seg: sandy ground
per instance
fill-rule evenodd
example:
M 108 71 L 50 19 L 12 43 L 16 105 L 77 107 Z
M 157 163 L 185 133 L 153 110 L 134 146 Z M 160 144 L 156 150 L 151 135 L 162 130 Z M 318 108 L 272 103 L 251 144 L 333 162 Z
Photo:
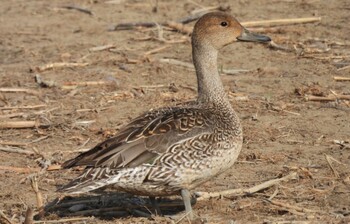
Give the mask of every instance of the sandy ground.
M 36 195 L 31 186 L 30 179 L 37 171 L 37 182 L 45 204 L 53 201 L 60 196 L 55 189 L 78 175 L 80 170 L 62 170 L 46 171 L 41 169 L 50 165 L 57 165 L 116 133 L 118 129 L 143 111 L 192 99 L 196 97 L 196 82 L 193 70 L 182 66 L 158 62 L 165 57 L 191 63 L 191 48 L 188 36 L 165 28 L 151 27 L 109 32 L 109 28 L 121 22 L 163 22 L 187 17 L 194 10 L 217 5 L 229 6 L 229 12 L 243 22 L 248 21 L 287 18 L 322 17 L 321 22 L 253 29 L 270 36 L 277 44 L 291 50 L 277 50 L 266 45 L 247 43 L 230 45 L 221 51 L 219 63 L 223 69 L 244 69 L 249 71 L 232 75 L 223 74 L 222 79 L 235 109 L 242 120 L 245 135 L 243 149 L 238 161 L 230 170 L 195 190 L 213 192 L 227 189 L 246 188 L 296 172 L 298 177 L 254 194 L 222 197 L 199 201 L 192 207 L 204 223 L 350 223 L 350 217 L 350 100 L 350 82 L 333 80 L 334 76 L 350 77 L 350 35 L 349 22 L 350 2 L 346 0 L 332 1 L 311 0 L 211 1 L 142 1 L 122 0 L 111 3 L 103 0 L 74 1 L 74 5 L 89 9 L 93 15 L 61 6 L 73 5 L 71 1 L 20 1 L 2 0 L 0 8 L 0 173 L 0 210 L 14 223 L 23 222 L 28 207 L 34 208 L 34 215 L 38 212 Z M 73 209 L 61 208 L 54 209 L 41 219 L 48 220 L 77 219 L 79 223 L 109 223 L 166 223 L 172 220 L 164 217 L 143 218 L 136 212 L 146 209 L 134 209 L 135 205 L 145 203 L 146 199 L 122 195 L 120 203 L 128 202 L 119 212 L 89 213 L 90 209 L 108 208 L 108 203 L 87 204 L 83 202 Z M 78 63 L 70 66 L 49 68 L 41 67 L 54 63 Z M 8 121 L 17 121 L 32 127 L 18 129 L 7 127 L 15 125 Z M 104 82 L 100 85 L 71 86 L 76 82 L 91 82 Z M 181 206 L 175 209 L 166 208 L 167 213 L 177 213 L 181 217 L 183 210 Z M 34 78 L 38 77 L 53 86 L 39 85 Z M 330 101 L 318 101 L 305 100 L 309 97 L 317 96 Z M 157 40 L 160 30 L 168 42 Z M 112 45 L 102 51 L 94 47 Z M 102 194 L 98 192 L 96 196 L 85 195 L 89 200 Z M 12 149 L 18 149 L 20 153 L 7 152 Z M 63 201 L 74 201 L 78 198 L 68 198 Z M 5 88 L 10 88 L 16 92 L 7 92 Z M 181 223 L 189 223 L 184 218 Z

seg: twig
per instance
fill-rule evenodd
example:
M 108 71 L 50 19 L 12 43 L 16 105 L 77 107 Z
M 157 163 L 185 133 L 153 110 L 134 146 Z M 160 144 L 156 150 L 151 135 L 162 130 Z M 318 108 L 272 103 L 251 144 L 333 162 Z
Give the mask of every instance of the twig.
M 3 224 L 13 224 L 11 220 L 0 210 L 0 223 Z
M 339 173 L 336 171 L 332 164 L 331 160 L 335 161 L 339 163 L 340 163 L 340 162 L 336 160 L 332 157 L 326 154 L 324 154 L 326 160 L 328 164 L 334 175 L 338 180 L 340 177 Z
M 11 153 L 15 153 L 24 154 L 31 155 L 35 153 L 32 151 L 27 150 L 15 147 L 0 147 L 0 151 L 8 152 Z
M 5 107 L 1 107 L 0 110 L 6 110 L 21 109 L 35 109 L 44 107 L 48 106 L 45 104 L 38 104 L 40 105 L 24 106 L 17 106 Z
M 113 48 L 117 47 L 116 46 L 112 44 L 110 44 L 108 45 L 98 46 L 90 48 L 89 49 L 90 52 L 93 52 L 107 50 Z
M 290 205 L 285 203 L 274 200 L 263 200 L 277 206 L 287 209 L 288 212 L 290 208 L 291 209 L 298 212 L 307 213 L 323 213 L 325 212 L 313 210 L 304 208 L 297 206 Z M 302 213 L 301 215 L 303 215 Z
M 27 144 L 29 144 L 36 143 L 46 139 L 50 136 L 43 136 L 38 138 L 34 140 L 33 140 Z
M 308 101 L 327 101 L 344 100 L 350 100 L 350 95 L 330 95 L 326 97 L 318 96 L 309 95 L 304 98 Z
M 194 67 L 192 63 L 185 62 L 179 61 L 181 60 L 173 59 L 163 58 L 158 60 L 160 61 L 158 62 L 165 63 L 181 66 L 183 67 L 190 68 L 192 70 L 194 70 Z
M 350 68 L 350 65 L 349 65 L 342 67 L 336 70 L 339 71 L 345 70 Z M 348 77 L 346 81 L 350 80 L 349 79 Z
M 27 93 L 33 95 L 39 96 L 41 93 L 38 91 L 32 89 L 24 88 L 18 88 L 2 87 L 4 88 L 0 88 L 0 92 L 22 92 Z
M 109 81 L 90 81 L 74 82 L 66 82 L 60 87 L 63 89 L 70 89 L 74 87 L 83 86 L 88 86 L 105 85 L 115 85 L 116 83 L 117 82 L 107 80 Z
M 134 28 L 135 27 L 144 27 L 148 28 L 156 26 L 156 23 L 154 22 L 129 22 L 127 23 L 120 23 L 116 25 L 114 25 L 108 28 L 108 31 L 126 30 L 129 30 Z M 162 24 L 160 25 L 164 25 L 166 24 Z
M 42 208 L 43 204 L 43 200 L 41 192 L 39 190 L 37 178 L 38 177 L 34 176 L 29 180 L 31 180 L 31 184 L 32 188 L 36 195 L 37 207 L 38 209 Z
M 61 165 L 56 164 L 48 166 L 46 170 L 48 171 L 52 171 L 59 170 L 62 168 Z
M 33 224 L 33 210 L 32 208 L 28 206 L 26 213 L 24 222 L 22 223 L 25 224 Z
M 230 195 L 230 196 L 237 195 L 243 195 L 252 194 L 280 183 L 280 182 L 287 181 L 292 179 L 296 179 L 298 176 L 296 172 L 292 172 L 284 177 L 267 181 L 263 183 L 250 188 L 244 189 L 245 188 L 231 189 L 218 192 L 196 192 L 195 194 L 200 197 L 197 198 L 198 201 L 203 200 L 210 198 L 223 196 Z
M 176 30 L 180 32 L 180 33 L 187 34 L 187 35 L 192 33 L 193 28 L 185 25 L 184 24 L 172 21 L 168 21 L 165 25 Z
M 157 85 L 144 85 L 132 87 L 132 88 L 137 89 L 150 89 L 165 88 L 169 88 L 169 85 L 164 84 L 161 84 Z
M 284 51 L 288 52 L 292 52 L 292 49 L 276 44 L 274 41 L 270 41 L 269 44 L 269 46 L 270 48 Z
M 145 57 L 149 55 L 154 54 L 158 52 L 162 51 L 170 47 L 171 46 L 161 46 L 163 47 L 159 47 L 155 49 L 153 49 L 144 53 L 143 56 Z
M 250 72 L 250 70 L 244 69 L 222 69 L 218 71 L 222 74 L 229 75 L 234 75 L 242 73 Z
M 278 193 L 279 189 L 277 186 L 274 192 L 268 199 L 268 200 L 272 200 Z
M 305 18 L 299 18 L 281 19 L 268 20 L 256 21 L 242 22 L 241 24 L 246 27 L 269 27 L 273 26 L 290 25 L 297 24 L 310 23 L 317 22 L 321 21 L 321 17 L 309 17 Z
M 0 170 L 13 171 L 13 172 L 22 173 L 28 173 L 39 172 L 40 170 L 40 168 L 36 168 L 22 167 L 18 167 L 4 166 L 0 166 Z
M 70 63 L 60 62 L 56 62 L 58 63 L 53 63 L 38 67 L 37 68 L 38 71 L 40 72 L 48 70 L 55 68 L 73 67 L 83 67 L 89 65 L 89 63 Z
M 70 9 L 77 10 L 77 11 L 91 15 L 93 15 L 92 11 L 88 9 L 80 7 L 81 6 L 69 5 L 65 5 L 67 6 L 63 6 L 60 8 Z
M 17 146 L 26 146 L 30 143 L 21 142 L 7 141 L 0 141 L 0 145 L 4 145 Z
M 9 118 L 17 117 L 21 117 L 25 115 L 25 113 L 12 113 L 10 114 L 0 115 L 0 119 Z
M 350 81 L 350 77 L 343 77 L 339 76 L 335 76 L 332 78 L 336 81 Z M 346 66 L 349 67 L 350 67 L 350 66 Z
M 29 128 L 46 127 L 50 126 L 49 124 L 45 124 L 38 121 L 3 121 L 5 122 L 0 122 L 0 129 L 9 129 L 13 128 L 16 129 Z
M 92 217 L 78 217 L 76 218 L 71 218 L 55 220 L 50 220 L 36 221 L 32 222 L 35 224 L 39 224 L 44 223 L 42 224 L 49 223 L 68 223 L 78 221 L 82 221 L 95 219 Z

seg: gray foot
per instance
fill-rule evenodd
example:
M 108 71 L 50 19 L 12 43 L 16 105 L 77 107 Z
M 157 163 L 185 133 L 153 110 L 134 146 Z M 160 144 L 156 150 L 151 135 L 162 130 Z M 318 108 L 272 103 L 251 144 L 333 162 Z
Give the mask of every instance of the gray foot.
M 182 189 L 181 191 L 181 195 L 183 199 L 185 207 L 185 210 L 187 215 L 190 220 L 193 220 L 194 218 L 194 217 L 191 205 L 191 196 L 190 192 L 186 189 Z

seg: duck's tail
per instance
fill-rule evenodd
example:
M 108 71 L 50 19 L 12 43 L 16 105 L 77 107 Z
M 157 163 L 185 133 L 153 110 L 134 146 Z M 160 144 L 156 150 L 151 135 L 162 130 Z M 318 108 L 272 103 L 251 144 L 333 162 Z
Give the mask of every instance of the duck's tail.
M 113 180 L 117 180 L 118 178 L 118 174 L 116 170 L 112 170 L 108 168 L 87 168 L 87 170 L 80 176 L 66 185 L 58 189 L 59 192 L 62 192 L 70 194 L 80 194 L 89 192 L 103 187 L 108 185 L 113 184 Z

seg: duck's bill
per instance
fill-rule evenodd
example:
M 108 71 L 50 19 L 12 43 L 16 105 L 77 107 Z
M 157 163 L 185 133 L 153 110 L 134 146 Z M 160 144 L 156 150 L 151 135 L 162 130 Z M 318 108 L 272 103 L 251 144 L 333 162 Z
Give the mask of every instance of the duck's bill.
M 271 38 L 267 36 L 262 35 L 254 33 L 251 32 L 246 29 L 244 29 L 241 35 L 237 37 L 237 40 L 251 42 L 262 42 L 260 43 L 270 42 L 271 40 Z

